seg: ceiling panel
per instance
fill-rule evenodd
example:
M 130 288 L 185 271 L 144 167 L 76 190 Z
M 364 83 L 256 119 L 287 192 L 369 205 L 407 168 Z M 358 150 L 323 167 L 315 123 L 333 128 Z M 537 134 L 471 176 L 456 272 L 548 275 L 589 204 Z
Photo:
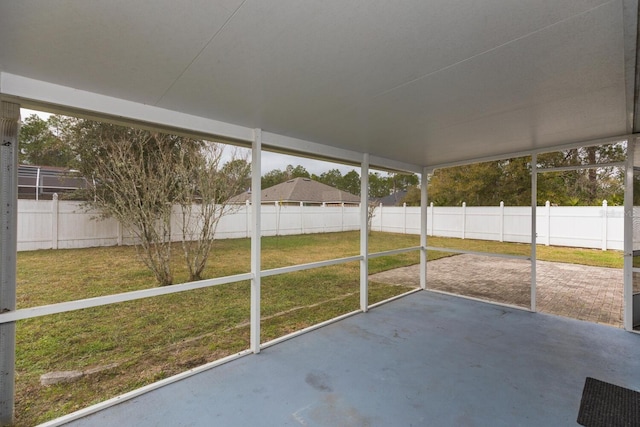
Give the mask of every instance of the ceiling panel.
M 517 152 L 540 147 L 627 133 L 632 106 L 635 56 L 635 27 L 624 13 L 638 13 L 636 0 L 485 0 L 375 1 L 371 0 L 275 1 L 243 0 L 175 2 L 170 0 L 93 2 L 64 0 L 52 7 L 40 1 L 0 2 L 0 71 L 230 123 L 405 162 L 433 165 Z

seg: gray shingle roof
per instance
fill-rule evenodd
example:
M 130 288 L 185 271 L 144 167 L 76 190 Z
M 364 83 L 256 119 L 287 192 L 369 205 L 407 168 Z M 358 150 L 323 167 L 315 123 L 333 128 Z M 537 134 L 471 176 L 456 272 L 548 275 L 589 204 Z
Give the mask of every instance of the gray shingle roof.
M 262 190 L 261 197 L 262 202 L 269 202 L 298 203 L 300 202 L 318 204 L 325 203 L 360 203 L 360 197 L 335 188 L 325 184 L 314 181 L 308 178 L 295 178 Z M 230 199 L 229 203 L 244 203 L 250 199 L 251 194 L 247 191 Z

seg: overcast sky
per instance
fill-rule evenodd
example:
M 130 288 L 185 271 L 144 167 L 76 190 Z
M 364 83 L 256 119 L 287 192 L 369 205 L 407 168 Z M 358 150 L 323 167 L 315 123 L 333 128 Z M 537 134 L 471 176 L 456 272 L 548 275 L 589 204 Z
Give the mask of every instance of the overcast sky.
M 286 155 L 263 151 L 262 156 L 262 168 L 263 174 L 274 169 L 284 170 L 289 163 L 294 166 L 301 165 L 311 174 L 319 175 L 331 169 L 339 169 L 343 175 L 354 169 L 359 173 L 359 167 L 349 166 L 341 164 L 322 161 L 305 158 Z M 21 109 L 21 116 L 22 121 L 32 114 L 36 114 L 44 120 L 48 119 L 51 114 L 39 111 L 27 109 Z M 250 150 L 239 149 L 241 154 L 246 154 L 248 159 L 250 156 Z M 229 152 L 233 150 L 226 150 Z

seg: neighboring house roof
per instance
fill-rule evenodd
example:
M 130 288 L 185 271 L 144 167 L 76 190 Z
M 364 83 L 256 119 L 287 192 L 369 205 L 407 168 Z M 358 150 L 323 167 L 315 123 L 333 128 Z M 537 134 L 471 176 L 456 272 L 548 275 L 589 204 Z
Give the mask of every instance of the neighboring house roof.
M 407 191 L 398 191 L 390 195 L 381 198 L 375 199 L 376 203 L 381 204 L 384 206 L 399 206 L 407 194 Z
M 308 203 L 314 204 L 329 203 L 348 203 L 352 204 L 360 202 L 360 197 L 307 178 L 295 178 L 262 190 L 261 197 L 261 202 Z M 249 190 L 239 195 L 233 197 L 228 201 L 231 203 L 244 203 L 251 198 L 251 194 Z

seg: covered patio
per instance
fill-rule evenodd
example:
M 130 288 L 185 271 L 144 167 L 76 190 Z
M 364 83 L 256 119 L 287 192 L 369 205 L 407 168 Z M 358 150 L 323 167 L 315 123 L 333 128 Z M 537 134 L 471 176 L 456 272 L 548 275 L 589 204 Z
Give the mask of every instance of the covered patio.
M 91 2 L 72 0 L 52 6 L 33 0 L 0 4 L 0 207 L 0 425 L 14 422 L 16 322 L 250 280 L 249 348 L 222 360 L 152 384 L 48 423 L 55 426 L 72 421 L 84 425 L 130 424 L 221 425 L 269 424 L 279 425 L 574 425 L 586 376 L 638 391 L 640 347 L 634 328 L 640 321 L 640 302 L 633 290 L 634 256 L 640 255 L 640 232 L 635 231 L 634 171 L 639 170 L 640 93 L 637 0 L 429 1 L 373 3 L 367 0 L 258 2 L 249 0 L 205 1 L 187 5 L 173 1 Z M 18 139 L 20 108 L 31 108 L 251 148 L 251 267 L 242 274 L 28 308 L 16 307 L 16 259 Z M 614 167 L 625 169 L 625 225 L 623 327 L 629 331 L 537 313 L 536 214 L 539 153 L 626 142 L 627 161 L 609 164 L 583 164 L 579 168 Z M 421 233 L 419 246 L 371 253 L 367 228 L 369 194 L 361 191 L 359 255 L 265 270 L 261 263 L 261 154 L 266 151 L 309 157 L 360 167 L 361 189 L 369 189 L 369 169 L 421 175 Z M 531 207 L 528 255 L 491 255 L 525 262 L 527 298 L 523 310 L 428 292 L 427 252 L 447 249 L 427 245 L 428 176 L 437 168 L 525 156 L 530 170 Z M 261 339 L 261 279 L 348 263 L 359 265 L 359 310 L 265 343 Z M 419 289 L 383 305 L 369 303 L 369 260 L 408 252 L 419 253 Z
M 425 291 L 410 295 L 264 350 L 257 357 L 247 356 L 131 399 L 68 424 L 74 426 L 238 425 L 345 426 L 542 426 L 576 426 L 585 379 L 589 377 L 633 389 L 640 388 L 639 337 L 616 328 L 544 314 L 527 312 Z

